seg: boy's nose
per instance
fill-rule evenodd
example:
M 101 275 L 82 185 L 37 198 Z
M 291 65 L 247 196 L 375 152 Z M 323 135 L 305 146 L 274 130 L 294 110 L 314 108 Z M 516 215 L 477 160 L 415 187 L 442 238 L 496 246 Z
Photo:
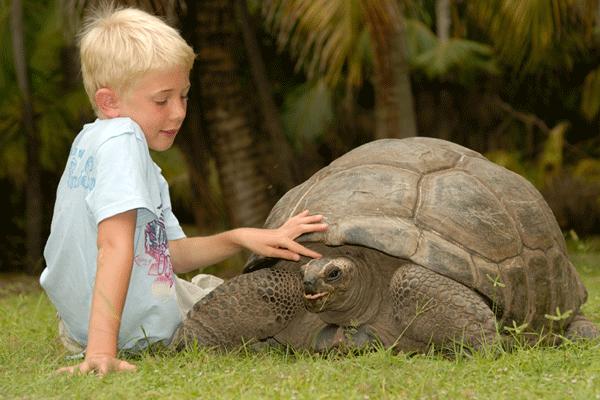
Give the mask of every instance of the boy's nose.
M 181 99 L 178 101 L 174 102 L 174 106 L 172 108 L 172 119 L 181 121 L 185 118 L 187 106 L 187 102 L 185 99 Z

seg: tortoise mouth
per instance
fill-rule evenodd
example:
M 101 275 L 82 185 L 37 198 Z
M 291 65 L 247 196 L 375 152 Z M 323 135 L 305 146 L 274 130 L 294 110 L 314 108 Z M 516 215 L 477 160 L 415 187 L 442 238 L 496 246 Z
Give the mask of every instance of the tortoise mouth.
M 330 293 L 328 292 L 320 292 L 318 293 L 306 293 L 304 294 L 304 298 L 307 300 L 316 300 L 328 295 Z
M 322 291 L 324 292 L 310 293 L 305 292 L 304 297 L 304 303 L 305 307 L 309 312 L 318 313 L 326 310 L 328 304 L 329 296 L 333 293 L 329 291 Z

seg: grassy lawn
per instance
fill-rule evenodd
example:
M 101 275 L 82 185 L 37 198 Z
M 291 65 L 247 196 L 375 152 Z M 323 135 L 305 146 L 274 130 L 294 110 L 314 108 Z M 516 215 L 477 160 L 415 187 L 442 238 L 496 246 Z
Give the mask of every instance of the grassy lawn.
M 557 348 L 523 348 L 493 356 L 482 352 L 470 357 L 462 357 L 452 360 L 436 355 L 413 356 L 393 355 L 385 351 L 341 357 L 286 353 L 274 350 L 261 353 L 236 353 L 220 354 L 194 349 L 178 354 L 145 354 L 133 361 L 138 367 L 138 372 L 129 374 L 114 374 L 101 379 L 94 376 L 69 377 L 53 373 L 57 368 L 75 362 L 65 360 L 65 354 L 56 338 L 56 320 L 53 308 L 44 294 L 36 290 L 18 294 L 0 290 L 0 399 L 27 398 L 160 399 L 212 398 L 353 399 L 383 399 L 387 398 L 430 399 L 600 399 L 600 341 L 564 345 Z M 573 247 L 573 259 L 582 275 L 590 296 L 583 311 L 600 325 L 600 246 L 593 244 Z

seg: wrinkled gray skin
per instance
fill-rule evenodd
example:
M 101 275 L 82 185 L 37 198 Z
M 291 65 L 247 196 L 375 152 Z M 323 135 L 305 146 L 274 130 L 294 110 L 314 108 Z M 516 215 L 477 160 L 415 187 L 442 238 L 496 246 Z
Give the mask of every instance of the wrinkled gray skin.
M 261 341 L 317 351 L 339 348 L 356 348 L 376 343 L 402 351 L 421 352 L 459 342 L 476 348 L 485 343 L 494 343 L 510 331 L 502 328 L 526 325 L 525 331 L 535 340 L 551 331 L 574 338 L 598 337 L 598 329 L 578 311 L 588 295 L 568 257 L 563 237 L 552 213 L 538 191 L 523 178 L 487 160 L 478 153 L 446 141 L 420 137 L 407 139 L 388 139 L 371 142 L 344 155 L 289 192 L 276 204 L 266 222 L 265 227 L 277 227 L 290 217 L 305 209 L 324 215 L 329 225 L 329 231 L 302 236 L 298 241 L 324 254 L 320 260 L 301 259 L 298 263 L 252 256 L 243 274 L 223 284 L 195 305 L 175 335 L 174 345 L 181 347 L 196 340 L 200 345 L 232 348 L 246 342 Z M 567 316 L 557 322 L 547 316 Z

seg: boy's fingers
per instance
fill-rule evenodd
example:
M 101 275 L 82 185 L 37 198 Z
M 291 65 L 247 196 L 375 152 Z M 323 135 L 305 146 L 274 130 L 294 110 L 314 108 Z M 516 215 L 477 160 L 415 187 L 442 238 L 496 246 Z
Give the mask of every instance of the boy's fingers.
M 323 231 L 327 230 L 328 226 L 327 224 L 323 223 L 318 224 L 314 223 L 310 223 L 312 224 L 305 224 L 301 225 L 301 229 L 303 233 L 312 232 L 316 232 Z
M 292 230 L 287 234 L 284 233 L 284 235 L 292 239 L 295 239 L 302 235 L 308 233 L 325 231 L 329 228 L 327 224 L 303 224 L 298 226 L 293 230 Z
M 99 377 L 103 377 L 107 375 L 110 371 L 110 369 L 105 363 L 98 368 L 97 369 L 97 374 Z
M 299 255 L 291 251 L 283 249 L 277 249 L 270 253 L 269 257 L 283 259 L 293 261 L 297 261 L 301 258 L 300 257 Z
M 322 256 L 321 254 L 306 248 L 303 248 L 303 251 L 299 252 L 298 253 L 307 257 L 313 258 L 314 259 L 318 259 L 322 258 Z
M 312 258 L 322 258 L 321 254 L 318 253 L 305 247 L 294 241 L 291 241 L 288 246 L 288 249 L 292 252 L 296 254 L 301 255 Z
M 74 367 L 70 366 L 72 367 L 62 367 L 56 370 L 56 373 L 62 374 L 65 373 L 72 374 L 74 371 Z
M 323 216 L 321 215 L 309 215 L 301 218 L 300 221 L 302 223 L 313 223 L 320 222 L 323 220 Z
M 75 366 L 62 367 L 57 370 L 56 369 L 56 373 L 62 374 L 65 373 L 73 375 L 76 374 L 84 374 L 90 371 L 90 366 L 86 363 L 82 363 Z
M 106 363 L 102 363 L 93 368 L 87 361 L 75 366 L 63 367 L 56 370 L 56 373 L 67 373 L 72 375 L 77 374 L 86 374 L 94 370 L 97 371 L 97 375 L 100 377 L 104 377 L 113 370 L 118 371 L 136 371 L 137 367 L 134 365 L 122 360 L 112 364 Z
M 137 367 L 136 366 L 125 361 L 121 361 L 118 368 L 121 371 L 136 371 Z
M 292 226 L 300 224 L 304 222 L 307 218 L 311 218 L 310 217 L 309 215 L 308 217 L 303 213 L 294 216 L 286 220 L 282 225 L 282 227 L 287 226 Z
M 89 363 L 88 362 L 84 362 L 77 367 L 77 372 L 84 374 L 85 374 L 89 373 L 92 369 Z
M 288 223 L 292 223 L 296 222 L 301 223 L 307 223 L 318 222 L 322 220 L 323 219 L 323 215 L 317 214 L 311 215 L 308 210 L 306 210 L 290 218 L 285 222 Z

